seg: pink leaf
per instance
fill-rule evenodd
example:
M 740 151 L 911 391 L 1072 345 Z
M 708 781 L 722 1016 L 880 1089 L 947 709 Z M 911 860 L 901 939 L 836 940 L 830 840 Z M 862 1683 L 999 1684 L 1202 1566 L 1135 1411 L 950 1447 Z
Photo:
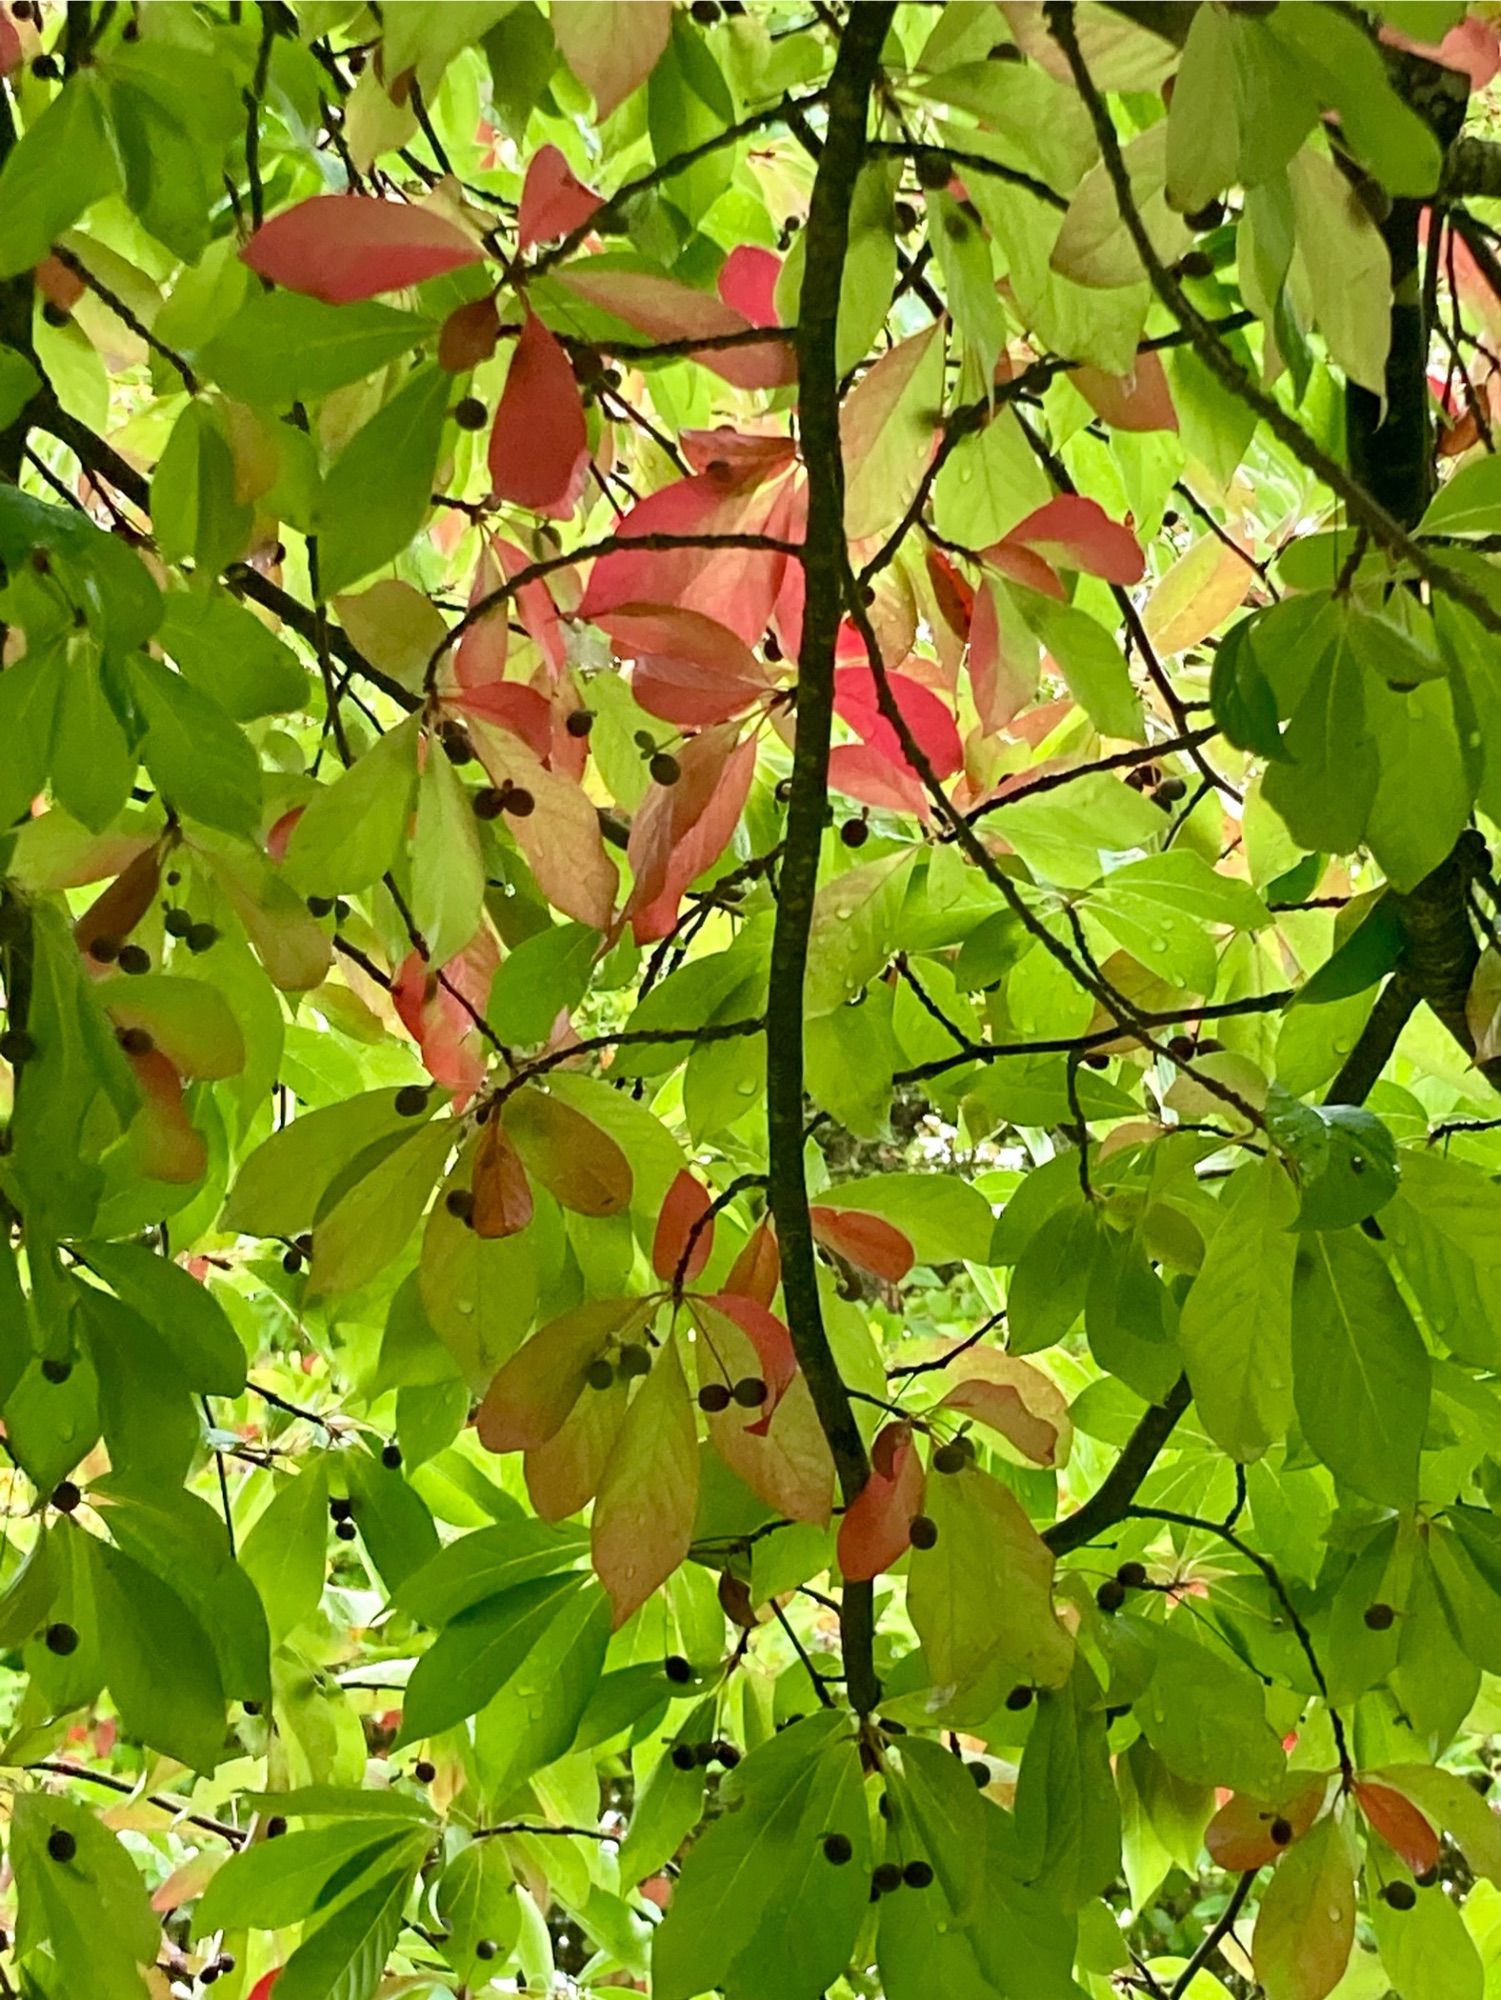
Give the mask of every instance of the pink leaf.
M 550 16 L 552 32 L 570 70 L 592 92 L 600 120 L 605 118 L 648 77 L 665 50 L 671 32 L 672 12 L 670 0 L 564 0 Z
M 411 286 L 482 260 L 482 249 L 445 217 L 417 206 L 350 194 L 313 196 L 263 223 L 240 252 L 243 261 L 259 274 L 277 284 L 333 304 L 350 303 Z
M 587 426 L 580 391 L 565 350 L 535 316 L 529 313 L 515 351 L 490 437 L 487 463 L 496 496 L 556 519 L 570 516 L 581 492 L 588 468 Z
M 668 278 L 585 262 L 554 271 L 552 280 L 590 305 L 608 312 L 653 340 L 711 339 L 752 330 L 752 321 L 720 299 Z M 695 351 L 691 357 L 736 387 L 751 390 L 775 388 L 796 380 L 796 357 L 791 341 L 779 336 L 738 347 Z
M 700 727 L 729 720 L 763 697 L 772 686 L 765 669 L 738 634 L 699 611 L 676 606 L 626 605 L 597 619 L 620 657 L 638 662 L 631 686 L 638 702 L 646 711 L 683 726 Z
M 1039 645 L 1034 635 L 1016 613 L 1003 585 L 986 578 L 977 590 L 969 639 L 968 662 L 973 698 L 984 734 L 991 735 L 1004 728 L 1036 695 L 1040 669 Z
M 773 1414 L 798 1372 L 798 1365 L 789 1330 L 767 1307 L 745 1295 L 728 1291 L 708 1296 L 703 1303 L 732 1320 L 752 1343 L 769 1395 L 758 1420 L 746 1427 L 759 1435 L 766 1434 Z
M 861 804 L 927 819 L 933 809 L 927 791 L 914 773 L 894 767 L 884 753 L 863 745 L 837 745 L 830 753 L 828 768 L 829 789 Z
M 265 843 L 268 856 L 279 865 L 284 861 L 291 836 L 305 809 L 300 806 L 291 809 L 276 820 L 267 833 Z
M 1034 550 L 1008 541 L 992 546 L 984 552 L 988 567 L 1035 591 L 1059 601 L 1066 601 L 1068 593 L 1061 579 L 1048 561 Z
M 24 50 L 20 36 L 8 14 L 0 10 L 0 77 L 6 76 L 19 67 L 24 59 Z
M 582 619 L 597 620 L 603 613 L 649 602 L 697 610 L 728 627 L 747 643 L 758 642 L 770 621 L 791 559 L 780 551 L 705 547 L 637 551 L 626 547 L 596 560 L 578 610 Z M 622 541 L 664 535 L 679 537 L 769 534 L 779 487 L 768 482 L 763 464 L 751 471 L 727 461 L 725 470 L 699 473 L 669 485 L 636 504 L 616 526 L 615 536 Z
M 1413 40 L 1390 25 L 1382 25 L 1377 36 L 1381 42 L 1426 58 L 1443 66 L 1467 74 L 1471 89 L 1482 90 L 1501 69 L 1501 42 L 1494 27 L 1471 13 L 1450 29 L 1438 44 Z
M 815 1205 L 809 1211 L 815 1240 L 853 1264 L 890 1284 L 899 1284 L 913 1267 L 914 1253 L 910 1240 L 901 1230 L 881 1216 L 858 1210 L 841 1209 L 835 1206 Z
M 930 544 L 924 547 L 925 564 L 935 603 L 952 631 L 962 639 L 969 631 L 977 594 L 944 552 Z
M 674 924 L 683 892 L 719 857 L 735 833 L 754 773 L 757 746 L 753 737 L 737 742 L 737 726 L 722 725 L 690 739 L 679 756 L 680 776 L 672 786 L 652 785 L 634 819 L 627 851 L 635 882 L 627 908 L 637 944 L 663 937 Z
M 391 996 L 397 1015 L 418 1045 L 424 1065 L 436 1083 L 455 1093 L 461 1105 L 479 1087 L 486 1074 L 484 1043 L 474 1017 L 484 1009 L 500 956 L 489 930 L 482 928 L 464 950 L 444 967 L 442 979 L 415 950 L 404 961 L 392 985 Z
M 722 301 L 754 326 L 771 327 L 779 323 L 775 300 L 775 290 L 782 266 L 780 257 L 768 249 L 752 245 L 738 245 L 730 254 L 721 267 L 717 280 L 717 290 Z
M 909 676 L 890 670 L 886 676 L 896 706 L 912 735 L 940 779 L 950 776 L 962 767 L 963 749 L 953 715 L 938 695 Z M 835 710 L 869 746 L 905 775 L 911 771 L 896 730 L 879 711 L 876 677 L 869 667 L 840 668 L 835 675 Z
M 1070 370 L 1070 379 L 1095 412 L 1110 428 L 1135 432 L 1177 431 L 1179 425 L 1160 357 L 1154 350 L 1138 352 L 1131 375 L 1113 376 L 1087 365 Z
M 502 679 L 509 648 L 509 603 L 504 599 L 485 612 L 463 633 L 453 657 L 453 675 L 461 689 L 474 689 Z M 494 540 L 483 541 L 467 604 L 471 610 L 502 586 L 503 576 Z
M 683 1282 L 690 1282 L 702 1273 L 712 1249 L 714 1232 L 710 1194 L 697 1177 L 685 1169 L 678 1172 L 665 1196 L 654 1237 L 652 1257 L 653 1272 L 665 1283 L 674 1283 L 691 1238 L 692 1247 L 683 1270 Z
M 869 1581 L 893 1566 L 909 1549 L 911 1520 L 922 1511 L 925 1483 L 924 1467 L 914 1446 L 912 1427 L 903 1421 L 887 1424 L 874 1440 L 871 1474 L 863 1489 L 846 1509 L 838 1534 L 837 1553 L 840 1571 L 848 1581 Z
M 559 148 L 546 144 L 535 153 L 529 163 L 520 201 L 518 220 L 518 246 L 524 250 L 535 244 L 568 235 L 589 221 L 603 204 L 601 197 L 576 178 Z
M 445 706 L 472 720 L 482 720 L 507 730 L 544 762 L 549 758 L 553 736 L 552 709 L 547 697 L 538 690 L 519 682 L 498 682 L 487 686 L 469 689 L 447 698 Z
M 1079 495 L 1061 493 L 1028 516 L 1009 533 L 1001 547 L 1021 545 L 1042 554 L 1048 561 L 1088 573 L 1122 586 L 1139 582 L 1145 571 L 1144 557 L 1134 534 L 1125 525 L 1113 522 L 1097 502 Z M 985 551 L 987 561 L 993 552 Z
M 680 433 L 678 443 L 685 459 L 694 473 L 710 472 L 743 483 L 758 483 L 788 468 L 796 457 L 793 442 L 784 436 L 766 436 L 738 432 L 726 424 L 707 430 L 689 429 Z

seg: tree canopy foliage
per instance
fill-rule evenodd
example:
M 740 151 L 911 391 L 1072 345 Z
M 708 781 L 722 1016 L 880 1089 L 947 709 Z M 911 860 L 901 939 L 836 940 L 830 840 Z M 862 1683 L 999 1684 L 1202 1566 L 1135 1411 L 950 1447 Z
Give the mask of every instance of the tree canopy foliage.
M 1480 1999 L 1501 1981 L 1501 1824 L 1484 1798 L 1501 1710 L 1501 892 L 1491 858 L 1501 823 L 1501 177 L 1493 13 L 1432 0 L 1343 5 L 316 0 L 12 5 L 0 15 L 0 1356 L 5 2000 L 337 2000 L 549 1990 L 751 2000 Z

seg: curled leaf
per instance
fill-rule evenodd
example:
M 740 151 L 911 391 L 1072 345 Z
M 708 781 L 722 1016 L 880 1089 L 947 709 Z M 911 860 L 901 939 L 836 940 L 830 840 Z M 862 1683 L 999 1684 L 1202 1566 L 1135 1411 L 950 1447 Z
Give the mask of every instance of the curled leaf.
M 1439 1837 L 1430 1823 L 1408 1799 L 1391 1787 L 1361 1779 L 1354 1787 L 1356 1800 L 1369 1823 L 1415 1875 L 1422 1875 L 1437 1864 L 1440 1853 Z
M 883 1428 L 873 1444 L 871 1475 L 842 1518 L 837 1546 L 839 1568 L 848 1581 L 867 1581 L 891 1568 L 911 1546 L 911 1520 L 923 1511 L 926 1474 L 914 1442 L 911 1424 L 894 1421 Z
M 809 1211 L 815 1240 L 853 1264 L 888 1283 L 899 1284 L 913 1267 L 914 1255 L 911 1242 L 903 1232 L 884 1218 L 868 1212 L 815 1204 Z
M 475 1234 L 483 1238 L 499 1238 L 521 1233 L 533 1219 L 533 1197 L 523 1163 L 499 1116 L 492 1115 L 483 1129 L 475 1155 L 472 1183 L 474 1206 L 471 1219 Z

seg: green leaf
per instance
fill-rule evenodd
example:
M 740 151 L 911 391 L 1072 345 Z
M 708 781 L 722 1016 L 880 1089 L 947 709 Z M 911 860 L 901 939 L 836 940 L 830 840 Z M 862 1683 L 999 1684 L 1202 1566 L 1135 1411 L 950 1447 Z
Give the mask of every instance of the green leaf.
M 400 1932 L 416 1856 L 411 1856 L 397 1871 L 384 1875 L 355 1900 L 347 1902 L 298 1946 L 284 1967 L 276 1986 L 283 2000 L 370 2000 L 384 1976 L 387 1961 Z
M 346 589 L 408 548 L 429 511 L 436 462 L 449 395 L 450 376 L 434 365 L 418 370 L 351 440 L 329 470 L 319 499 L 317 517 L 320 591 L 325 600 Z
M 201 371 L 237 399 L 274 411 L 291 410 L 295 404 L 315 402 L 333 391 L 371 375 L 424 342 L 433 331 L 433 321 L 372 301 L 333 306 L 292 291 L 254 292 L 196 357 Z
M 446 1625 L 458 1614 L 519 1585 L 574 1569 L 588 1546 L 577 1529 L 559 1528 L 518 1515 L 516 1519 L 470 1532 L 442 1547 L 421 1569 L 403 1580 L 395 1597 L 409 1615 L 430 1626 Z
M 1275 1086 L 1268 1099 L 1268 1131 L 1298 1172 L 1302 1191 L 1297 1223 L 1298 1229 L 1336 1229 L 1357 1223 L 1383 1209 L 1397 1190 L 1396 1144 L 1387 1125 L 1363 1107 L 1331 1104 L 1316 1107 L 1300 1104 Z
M 1307 1442 L 1344 1485 L 1380 1505 L 1403 1508 L 1415 1499 L 1419 1454 L 1428 1414 L 1431 1368 L 1421 1338 L 1379 1253 L 1360 1234 L 1347 1230 L 1310 1234 L 1299 1248 L 1293 1290 L 1292 1335 L 1295 1407 Z
M 216 589 L 205 593 L 178 591 L 167 595 L 161 630 L 161 642 L 187 682 L 216 703 L 237 723 L 304 707 L 308 694 L 308 676 L 289 647 L 246 607 L 225 591 Z
M 101 831 L 125 808 L 138 763 L 105 688 L 100 650 L 92 635 L 79 633 L 66 642 L 52 758 L 52 786 L 59 804 L 92 831 Z
M 1222 1197 L 1220 1221 L 1207 1243 L 1204 1261 L 1185 1298 L 1179 1324 L 1179 1342 L 1200 1419 L 1215 1444 L 1238 1460 L 1254 1460 L 1285 1434 L 1292 1412 L 1291 1302 L 1296 1239 L 1290 1230 L 1298 1208 L 1295 1192 L 1282 1167 L 1272 1156 L 1240 1168 Z
M 576 1593 L 593 1586 L 576 1577 L 549 1577 L 523 1583 L 456 1615 L 418 1664 L 407 1687 L 400 1741 L 407 1743 L 433 1736 L 478 1712 L 506 1683 Z
M 202 1283 L 176 1263 L 134 1244 L 91 1244 L 84 1253 L 88 1266 L 108 1283 L 116 1295 L 152 1322 L 196 1391 L 214 1395 L 237 1396 L 243 1392 L 246 1372 L 245 1351 L 228 1317 L 206 1281 Z
M 1015 595 L 1026 619 L 1074 696 L 1101 734 L 1137 743 L 1146 740 L 1140 702 L 1131 684 L 1128 666 L 1115 639 L 1093 618 L 1076 607 L 1033 592 L 1019 592 Z
M 415 781 L 419 722 L 413 717 L 383 734 L 335 783 L 317 792 L 302 811 L 289 840 L 285 865 L 288 878 L 306 894 L 329 896 L 357 893 L 374 885 L 392 864 L 405 833 Z M 429 750 L 429 764 L 437 754 Z
M 244 552 L 253 522 L 252 509 L 237 498 L 235 461 L 214 409 L 196 399 L 185 406 L 157 463 L 151 486 L 151 514 L 156 537 L 163 554 L 173 561 L 192 559 L 197 569 L 212 577 Z
M 1501 1368 L 1501 1190 L 1483 1168 L 1419 1145 L 1401 1152 L 1401 1184 L 1381 1223 L 1429 1328 L 1461 1361 L 1483 1368 Z
M 1155 1669 L 1145 1694 L 1134 1707 L 1144 1733 L 1167 1767 L 1181 1778 L 1201 1786 L 1222 1785 L 1260 1797 L 1275 1796 L 1287 1765 L 1279 1738 L 1267 1719 L 1265 1694 L 1258 1677 L 1219 1646 L 1200 1645 L 1171 1626 L 1157 1636 Z
M 1282 738 L 1287 760 L 1270 765 L 1263 779 L 1263 798 L 1281 814 L 1294 838 L 1308 851 L 1343 854 L 1352 851 L 1362 839 L 1380 776 L 1378 749 L 1367 726 L 1364 674 L 1347 646 L 1340 645 L 1312 674 Z
M 438 1538 L 431 1514 L 399 1468 L 386 1467 L 373 1451 L 356 1451 L 344 1454 L 343 1466 L 355 1509 L 354 1517 L 366 1550 L 387 1589 L 394 1593 L 408 1576 L 425 1566 L 437 1552 Z
M 486 879 L 477 823 L 467 791 L 438 742 L 430 738 L 418 786 L 416 824 L 412 855 L 412 904 L 415 920 L 433 965 L 445 965 L 471 941 L 480 920 Z
M 461 1849 L 444 1870 L 437 1891 L 437 1908 L 444 1932 L 443 1952 L 459 1976 L 482 1988 L 490 1976 L 489 1967 L 497 1957 L 509 1958 L 520 1931 L 519 1887 L 501 1841 L 478 1840 Z M 476 1947 L 487 1941 L 494 1948 L 482 1959 L 476 1956 Z
M 573 1009 L 585 993 L 599 946 L 598 934 L 585 925 L 571 924 L 553 925 L 525 939 L 505 957 L 492 989 L 487 1018 L 503 1041 L 528 1048 L 548 1040 L 559 1014 Z
M 133 1559 L 100 1544 L 95 1546 L 95 1572 L 100 1611 L 100 1637 L 105 1677 L 123 1725 L 130 1734 L 199 1771 L 210 1771 L 225 1757 L 225 1699 L 213 1646 L 182 1598 Z
M 315 1829 L 296 1831 L 243 1848 L 218 1870 L 194 1910 L 194 1937 L 248 1928 L 281 1929 L 347 1901 L 372 1874 L 387 1875 L 412 1835 L 392 1831 L 390 1823 L 363 1819 Z M 280 1811 L 284 1802 L 274 1794 L 270 1801 Z
M 1263 901 L 1250 884 L 1218 874 L 1206 860 L 1185 847 L 1177 849 L 1129 863 L 1108 873 L 1101 888 L 1090 896 L 1085 906 L 1117 943 L 1151 971 L 1194 992 L 1210 994 L 1216 986 L 1218 947 L 1207 926 L 1220 925 L 1251 933 L 1271 922 Z
M 1062 1688 L 1039 1695 L 1036 1718 L 1023 1753 L 1017 1786 L 1015 1816 L 1018 1857 L 1024 1877 L 1065 1911 L 1077 1910 L 1102 1890 L 1118 1871 L 1120 1860 L 1120 1821 L 1116 1790 L 1110 1770 L 1101 1691 L 1088 1665 L 1077 1654 L 1072 1676 Z
M 264 1142 L 242 1166 L 220 1220 L 224 1230 L 262 1236 L 294 1236 L 310 1227 L 333 1183 L 347 1170 L 349 1163 L 375 1144 L 411 1132 L 411 1122 L 395 1109 L 396 1089 L 363 1092 L 330 1105 L 303 1113 Z
M 1279 1862 L 1260 1907 L 1253 1942 L 1255 1972 L 1269 2000 L 1320 2000 L 1337 1984 L 1348 1962 L 1355 1932 L 1355 1884 L 1348 1836 L 1333 1814 L 1328 1814 L 1289 1849 Z
M 988 1262 L 994 1220 L 990 1204 L 972 1183 L 959 1179 L 914 1172 L 893 1172 L 838 1184 L 837 1205 L 842 1209 L 882 1216 L 909 1238 L 917 1261 L 934 1266 L 956 1261 Z
M 1194 10 L 1169 106 L 1166 164 L 1168 196 L 1178 210 L 1189 213 L 1202 208 L 1239 178 L 1240 132 L 1234 106 L 1237 80 L 1237 47 L 1231 16 L 1211 6 Z
M 140 1968 L 155 1964 L 161 1934 L 142 1878 L 126 1849 L 85 1805 L 60 1793 L 19 1792 L 14 1801 L 9 1856 L 19 1896 L 15 1943 L 17 1955 L 32 1955 L 43 1942 L 49 1945 L 59 1971 L 72 1990 L 107 2000 L 141 2000 L 146 1991 Z M 48 1841 L 56 1831 L 71 1835 L 77 1851 L 71 1861 L 59 1864 L 48 1852 Z
M 445 1120 L 419 1126 L 370 1163 L 315 1224 L 313 1256 L 308 1276 L 308 1292 L 317 1295 L 356 1290 L 384 1269 L 402 1250 L 426 1207 L 455 1138 L 452 1128 Z
M 258 1590 L 273 1637 L 280 1640 L 316 1613 L 322 1597 L 327 1560 L 328 1532 L 328 1489 L 325 1463 L 320 1457 L 282 1487 L 256 1521 L 241 1548 L 239 1560 Z
M 97 80 L 86 70 L 76 73 L 27 128 L 0 170 L 0 278 L 10 278 L 33 267 L 49 254 L 53 242 L 95 202 L 114 192 L 120 186 L 120 169 L 112 141 L 102 94 Z
M 41 386 L 41 378 L 29 360 L 10 346 L 0 346 L 0 429 L 8 429 L 36 394 Z
M 0 821 L 10 826 L 29 809 L 32 799 L 43 790 L 51 762 L 55 721 L 66 670 L 60 648 L 40 648 L 10 665 L 0 677 L 0 738 L 9 747 L 0 774 Z

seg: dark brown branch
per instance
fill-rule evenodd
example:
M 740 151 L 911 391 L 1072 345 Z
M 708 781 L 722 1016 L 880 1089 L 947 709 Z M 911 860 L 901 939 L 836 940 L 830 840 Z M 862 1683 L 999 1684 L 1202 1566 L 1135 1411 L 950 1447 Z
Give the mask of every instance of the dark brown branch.
M 1067 1554 L 1090 1543 L 1126 1518 L 1136 1495 L 1176 1425 L 1192 1401 L 1187 1376 L 1179 1376 L 1161 1404 L 1150 1407 L 1139 1421 L 1112 1469 L 1093 1496 L 1076 1511 L 1043 1531 L 1043 1539 L 1055 1555 Z

